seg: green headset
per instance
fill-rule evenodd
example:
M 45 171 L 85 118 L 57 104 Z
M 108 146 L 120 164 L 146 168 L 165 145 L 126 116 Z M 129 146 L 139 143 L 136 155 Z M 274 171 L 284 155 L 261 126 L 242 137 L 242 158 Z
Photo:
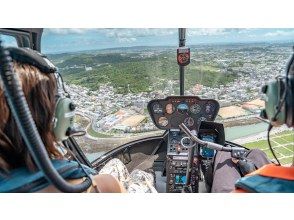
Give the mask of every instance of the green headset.
M 75 133 L 74 124 L 75 111 L 76 107 L 70 97 L 69 93 L 65 90 L 64 83 L 61 76 L 54 65 L 48 60 L 46 56 L 36 51 L 29 48 L 22 48 L 11 47 L 7 48 L 10 53 L 12 59 L 20 63 L 28 64 L 37 67 L 41 71 L 47 74 L 53 74 L 56 80 L 57 87 L 56 94 L 56 104 L 54 113 L 53 124 L 53 130 L 57 141 L 64 141 L 70 136 Z
M 76 106 L 71 99 L 69 93 L 67 93 L 64 87 L 64 84 L 61 75 L 57 72 L 55 73 L 54 73 L 57 83 L 56 103 L 54 116 L 53 123 L 54 134 L 57 140 L 61 141 L 65 140 L 74 133 L 75 133 L 74 125 L 74 121 L 75 113 Z
M 261 117 L 270 120 L 271 126 L 279 126 L 285 124 L 289 127 L 294 127 L 294 52 L 288 62 L 286 69 L 286 73 L 285 76 L 278 76 L 275 80 L 271 81 L 267 84 L 262 87 L 262 91 L 265 95 L 265 108 L 261 112 Z

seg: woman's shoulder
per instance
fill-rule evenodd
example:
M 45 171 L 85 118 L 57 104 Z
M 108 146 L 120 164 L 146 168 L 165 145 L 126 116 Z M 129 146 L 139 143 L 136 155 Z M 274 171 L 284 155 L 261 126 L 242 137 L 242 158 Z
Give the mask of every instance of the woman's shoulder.
M 46 179 L 43 173 L 40 171 L 33 172 L 28 170 L 26 167 L 21 167 L 10 171 L 9 174 L 0 174 L 0 192 L 34 192 L 42 189 L 50 185 Z M 94 175 L 98 173 L 95 170 L 84 165 L 81 165 L 75 161 L 68 160 L 62 159 L 53 159 L 52 163 L 54 167 L 59 173 L 63 178 L 72 180 L 73 179 L 79 179 L 85 177 L 89 174 Z

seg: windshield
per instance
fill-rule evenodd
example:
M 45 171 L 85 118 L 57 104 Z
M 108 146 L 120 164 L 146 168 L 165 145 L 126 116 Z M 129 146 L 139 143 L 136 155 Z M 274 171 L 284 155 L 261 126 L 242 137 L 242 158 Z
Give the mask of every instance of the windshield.
M 42 51 L 58 66 L 73 100 L 78 106 L 77 110 L 76 125 L 86 130 L 87 134 L 83 137 L 78 137 L 77 140 L 90 161 L 105 153 L 123 144 L 134 140 L 157 135 L 162 135 L 164 131 L 156 128 L 151 121 L 147 109 L 148 102 L 155 98 L 163 98 L 170 95 L 179 95 L 179 68 L 176 61 L 176 51 L 178 44 L 178 29 L 49 29 L 44 31 L 42 42 Z M 225 127 L 227 140 L 252 148 L 259 148 L 263 150 L 272 158 L 266 140 L 266 132 L 268 124 L 258 119 L 259 112 L 264 106 L 264 99 L 260 91 L 261 86 L 271 79 L 280 74 L 284 74 L 285 65 L 292 50 L 294 31 L 289 29 L 188 29 L 186 43 L 191 49 L 191 63 L 185 68 L 185 95 L 196 95 L 202 98 L 210 98 L 218 100 L 221 107 L 216 121 L 223 123 Z M 293 131 L 283 126 L 272 130 L 272 144 L 283 164 L 291 163 L 294 145 L 292 139 Z
M 3 35 L 0 31 L 0 40 L 1 40 L 3 45 L 6 47 L 11 47 L 9 46 L 18 47 L 17 43 L 16 38 L 10 35 L 4 34 Z

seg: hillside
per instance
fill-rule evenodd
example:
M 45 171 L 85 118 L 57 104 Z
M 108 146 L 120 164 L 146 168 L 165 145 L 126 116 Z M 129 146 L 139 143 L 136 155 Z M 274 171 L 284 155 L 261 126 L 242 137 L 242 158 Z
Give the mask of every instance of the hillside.
M 179 73 L 174 51 L 150 51 L 146 50 L 141 52 L 109 53 L 87 54 L 88 53 L 55 55 L 50 57 L 60 69 L 66 82 L 75 84 L 90 88 L 92 90 L 97 90 L 101 84 L 110 83 L 116 89 L 118 93 L 126 93 L 130 91 L 131 93 L 148 92 L 154 90 L 162 90 L 172 82 L 174 91 L 178 89 Z M 189 88 L 197 83 L 200 83 L 207 86 L 215 86 L 221 84 L 225 84 L 233 80 L 236 76 L 231 72 L 226 73 L 222 72 L 219 66 L 208 62 L 199 62 L 192 60 L 190 65 L 186 69 L 186 86 Z

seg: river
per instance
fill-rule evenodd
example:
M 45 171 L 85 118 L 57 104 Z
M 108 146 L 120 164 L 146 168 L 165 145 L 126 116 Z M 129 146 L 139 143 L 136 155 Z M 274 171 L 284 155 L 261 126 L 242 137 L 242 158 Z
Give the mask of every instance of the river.
M 236 139 L 245 137 L 249 136 L 254 135 L 267 130 L 268 124 L 262 122 L 260 123 L 248 125 L 237 126 L 225 128 L 225 132 L 226 140 L 231 141 L 235 140 Z

